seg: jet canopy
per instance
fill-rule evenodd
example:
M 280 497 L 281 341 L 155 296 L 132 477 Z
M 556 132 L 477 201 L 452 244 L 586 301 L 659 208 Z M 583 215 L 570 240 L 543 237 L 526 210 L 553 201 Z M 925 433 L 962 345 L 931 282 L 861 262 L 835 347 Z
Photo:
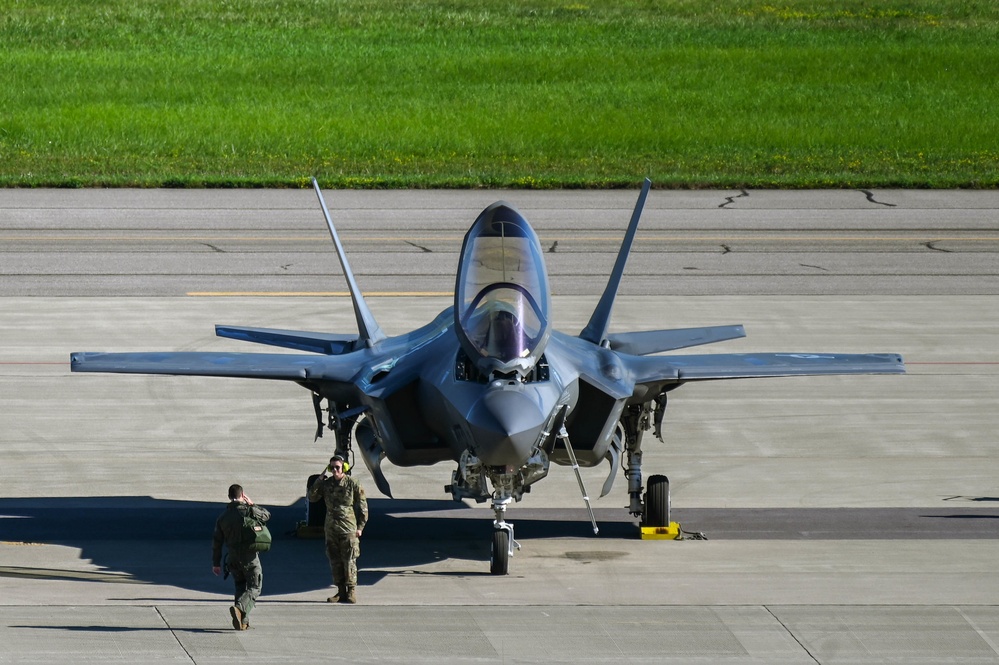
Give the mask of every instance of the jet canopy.
M 548 338 L 550 300 L 547 273 L 538 238 L 528 222 L 514 209 L 502 201 L 487 207 L 466 234 L 459 263 L 455 297 L 455 310 L 457 329 L 464 348 L 470 359 L 486 371 L 498 370 L 528 369 L 534 364 Z

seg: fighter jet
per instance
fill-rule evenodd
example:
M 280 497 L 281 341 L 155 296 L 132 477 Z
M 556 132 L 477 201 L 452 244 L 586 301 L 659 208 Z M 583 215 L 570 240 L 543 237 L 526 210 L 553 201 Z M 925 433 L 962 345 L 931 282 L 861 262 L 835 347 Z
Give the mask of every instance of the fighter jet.
M 254 378 L 296 382 L 311 392 L 317 421 L 317 439 L 326 428 L 335 434 L 335 453 L 360 455 L 379 490 L 391 498 L 391 487 L 381 467 L 383 459 L 401 467 L 449 462 L 456 464 L 445 490 L 456 500 L 490 501 L 494 514 L 490 569 L 493 574 L 506 574 L 517 543 L 505 509 L 546 476 L 552 463 L 574 468 L 595 533 L 598 529 L 578 469 L 607 462 L 609 471 L 600 496 L 606 495 L 621 473 L 628 483 L 629 512 L 650 527 L 669 525 L 668 478 L 653 474 L 643 488 L 642 450 L 644 433 L 651 430 L 660 441 L 668 393 L 688 382 L 765 377 L 850 374 L 902 374 L 906 370 L 899 354 L 765 353 L 679 355 L 667 352 L 746 336 L 742 325 L 611 333 L 609 327 L 613 304 L 652 182 L 644 182 L 609 280 L 584 330 L 574 335 L 552 330 L 549 280 L 538 235 L 516 207 L 501 200 L 484 209 L 465 235 L 457 271 L 453 304 L 420 329 L 388 338 L 375 320 L 355 280 L 318 183 L 313 184 L 351 294 L 358 332 L 345 334 L 217 325 L 218 336 L 295 350 L 303 353 L 171 352 L 115 353 L 72 352 L 71 371 Z

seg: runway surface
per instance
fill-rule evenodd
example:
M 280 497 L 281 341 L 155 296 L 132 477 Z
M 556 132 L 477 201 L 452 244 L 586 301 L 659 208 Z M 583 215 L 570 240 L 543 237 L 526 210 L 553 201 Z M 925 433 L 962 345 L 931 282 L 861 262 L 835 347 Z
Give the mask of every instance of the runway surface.
M 315 441 L 311 396 L 299 386 L 240 380 L 69 374 L 70 351 L 254 349 L 214 335 L 214 323 L 352 332 L 354 315 L 314 195 L 309 190 L 0 190 L 0 662 L 230 662 L 471 662 L 999 663 L 999 399 L 999 191 L 652 192 L 615 311 L 612 330 L 744 323 L 748 338 L 715 345 L 706 351 L 899 352 L 907 362 L 907 376 L 799 378 L 687 385 L 671 394 L 663 443 L 647 443 L 643 469 L 671 477 L 673 518 L 708 540 L 642 541 L 628 512 L 624 478 L 595 507 L 601 534 L 593 536 L 572 470 L 559 466 L 508 512 L 521 545 L 504 577 L 488 575 L 490 509 L 451 501 L 444 491 L 452 467 L 385 468 L 396 499 L 381 497 L 362 468 L 373 517 L 362 543 L 359 606 L 326 605 L 328 572 L 320 541 L 295 538 L 307 476 L 320 469 L 333 441 Z M 449 304 L 462 234 L 481 209 L 498 198 L 512 202 L 534 225 L 548 253 L 557 329 L 576 332 L 584 326 L 606 279 L 637 192 L 327 192 L 327 199 L 358 279 L 382 328 L 395 335 L 428 321 Z M 230 482 L 242 482 L 255 500 L 274 509 L 275 550 L 266 554 L 264 594 L 245 634 L 231 631 L 227 610 L 231 586 L 210 574 L 210 531 Z M 594 498 L 608 472 L 606 466 L 582 470 Z

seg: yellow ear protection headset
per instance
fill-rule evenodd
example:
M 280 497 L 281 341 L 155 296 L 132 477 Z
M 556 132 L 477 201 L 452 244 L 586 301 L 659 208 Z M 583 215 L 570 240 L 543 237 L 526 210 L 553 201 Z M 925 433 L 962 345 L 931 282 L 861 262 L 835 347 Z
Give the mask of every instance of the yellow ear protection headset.
M 345 459 L 337 457 L 342 461 L 343 472 L 348 473 L 351 467 L 349 463 Z M 326 470 L 332 473 L 333 471 L 332 466 L 328 465 Z

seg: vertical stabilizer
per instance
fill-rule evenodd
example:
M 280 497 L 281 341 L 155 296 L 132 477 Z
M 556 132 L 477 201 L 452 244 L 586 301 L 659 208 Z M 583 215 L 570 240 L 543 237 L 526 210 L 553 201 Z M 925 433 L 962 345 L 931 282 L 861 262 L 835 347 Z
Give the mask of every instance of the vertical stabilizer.
M 612 272 L 604 291 L 587 325 L 578 336 L 595 344 L 601 344 L 606 337 L 614 302 L 624 270 L 651 185 L 651 180 L 646 177 L 633 212 L 629 226 L 624 238 Z
M 364 299 L 363 295 L 357 285 L 347 259 L 342 245 L 334 226 L 317 181 L 314 177 L 312 183 L 317 195 L 333 241 L 335 245 L 340 264 L 348 285 L 351 296 L 359 333 L 359 341 L 370 347 L 382 340 L 386 337 L 375 320 Z

